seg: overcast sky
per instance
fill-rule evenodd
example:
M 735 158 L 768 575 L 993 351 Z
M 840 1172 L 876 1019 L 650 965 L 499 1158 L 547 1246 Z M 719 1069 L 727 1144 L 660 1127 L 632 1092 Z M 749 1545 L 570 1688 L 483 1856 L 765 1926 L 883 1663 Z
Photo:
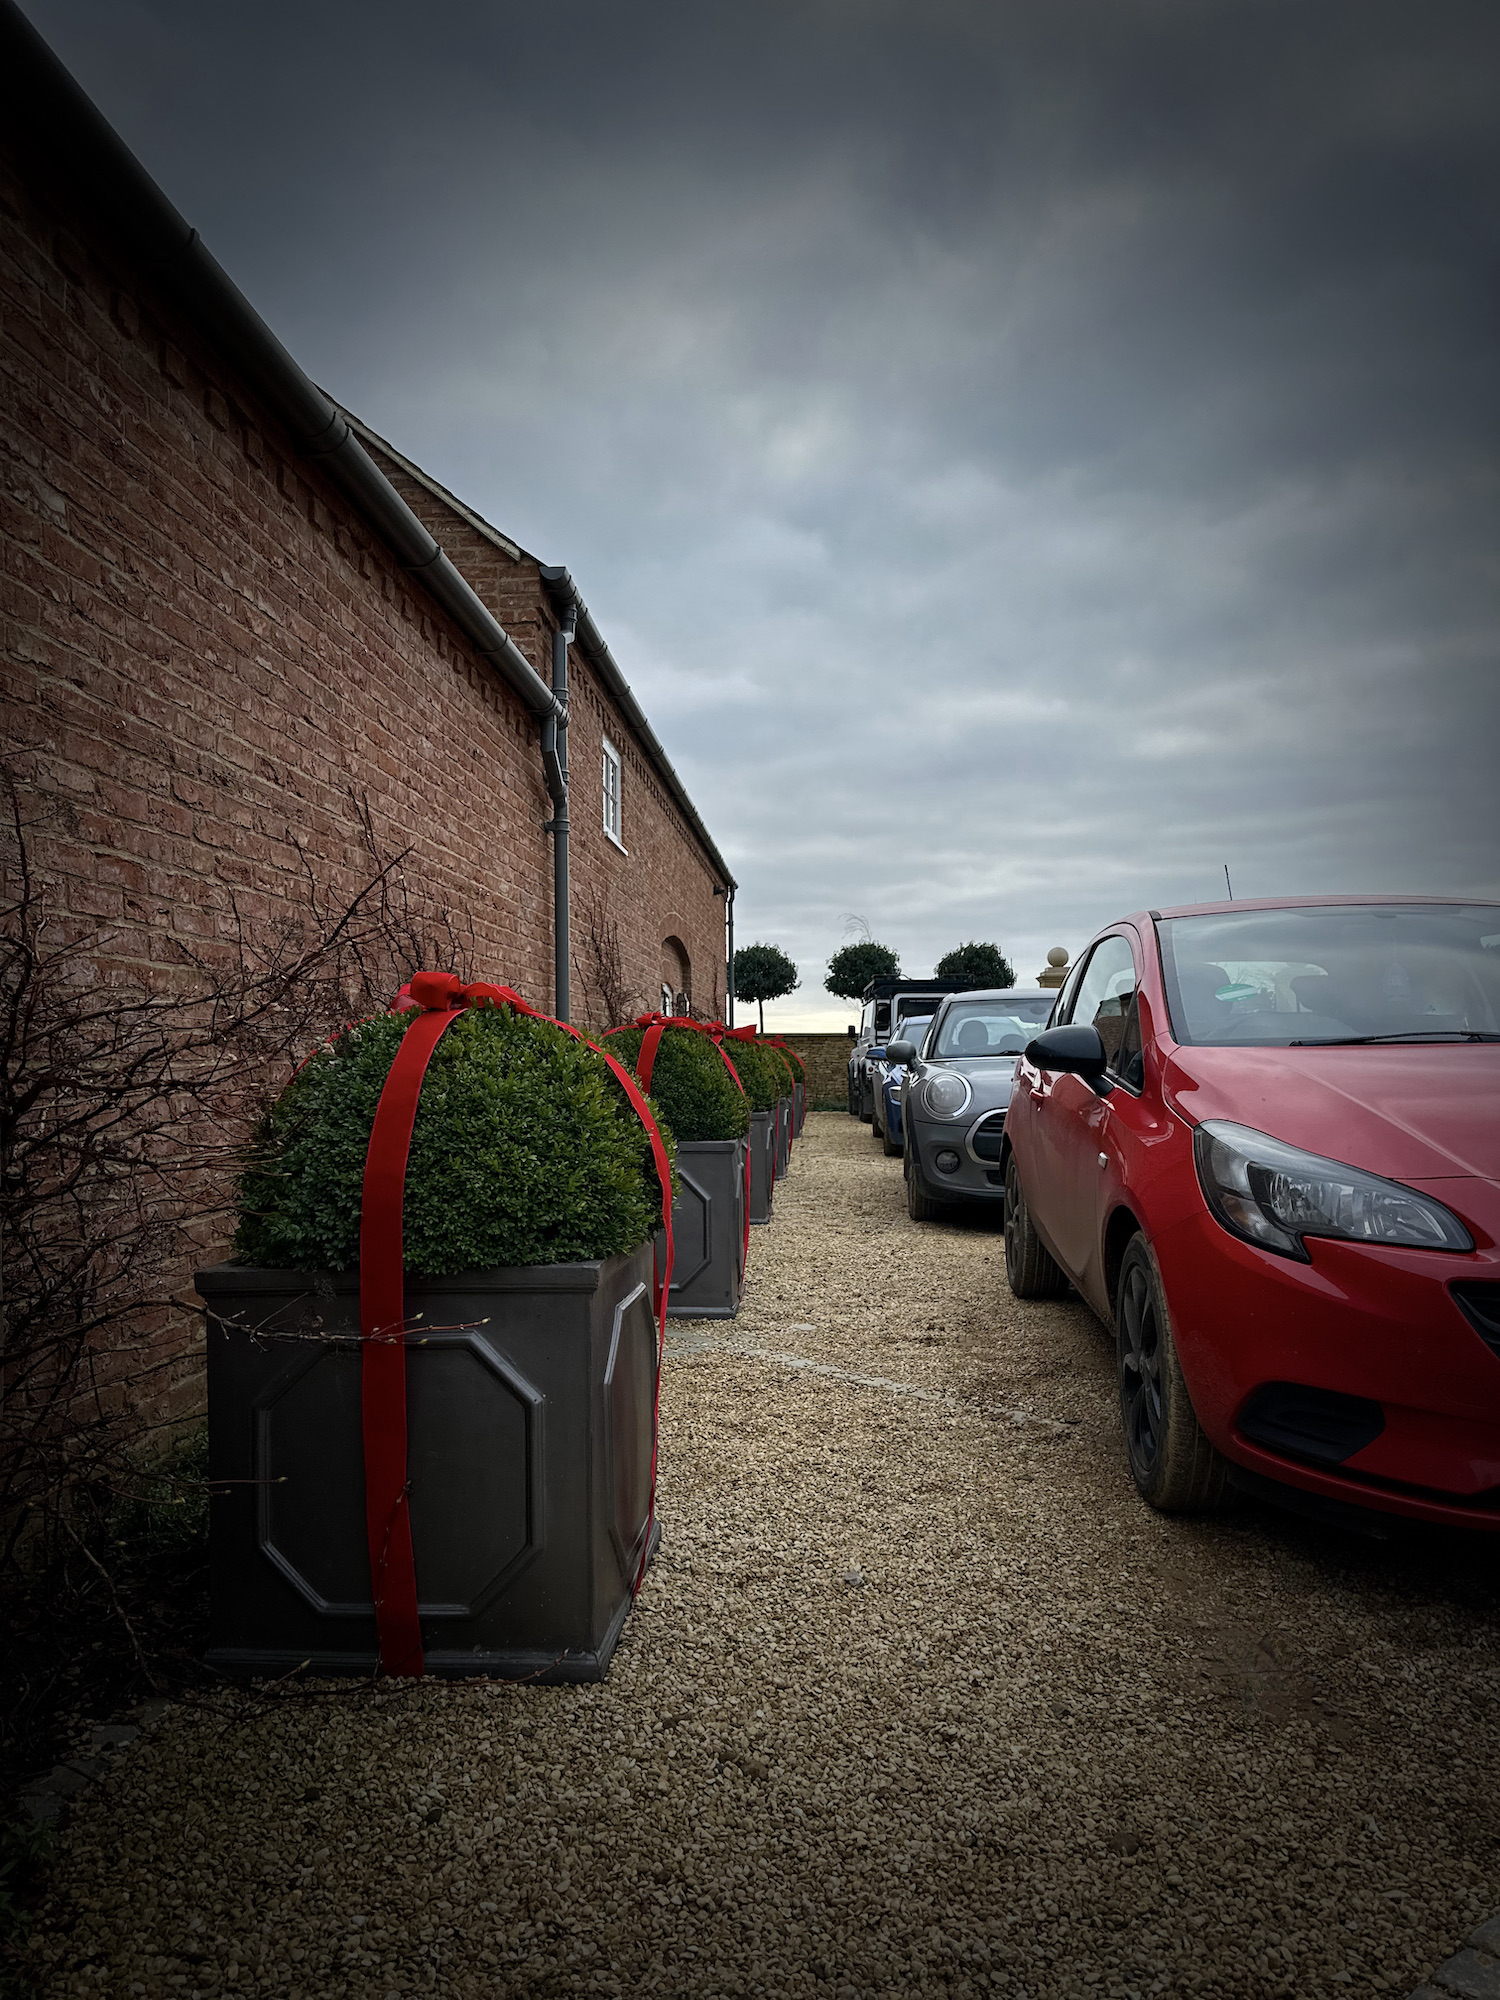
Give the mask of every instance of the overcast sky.
M 738 941 L 778 941 L 800 962 L 803 990 L 767 1022 L 841 1026 L 849 1009 L 822 993 L 823 964 L 857 913 L 914 973 L 970 937 L 1001 942 L 1029 983 L 1053 942 L 1076 950 L 1099 924 L 1133 909 L 1234 892 L 1500 892 L 1500 10 L 1492 0 L 798 0 L 481 4 L 474 0 L 24 0 L 38 26 L 303 365 L 331 392 L 535 554 L 568 564 L 739 880 Z

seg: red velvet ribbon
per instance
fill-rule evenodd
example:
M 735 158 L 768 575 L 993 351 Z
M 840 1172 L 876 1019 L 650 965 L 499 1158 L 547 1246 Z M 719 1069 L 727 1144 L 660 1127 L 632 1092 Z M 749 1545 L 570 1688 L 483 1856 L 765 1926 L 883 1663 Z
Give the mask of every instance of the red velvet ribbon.
M 391 1011 L 424 1010 L 404 1033 L 378 1103 L 368 1147 L 363 1186 L 360 1255 L 360 1298 L 363 1341 L 362 1414 L 368 1544 L 381 1666 L 389 1676 L 421 1677 L 424 1669 L 414 1558 L 410 1526 L 402 1226 L 406 1169 L 420 1090 L 432 1054 L 443 1034 L 468 1006 L 485 1003 L 509 1005 L 521 1014 L 562 1027 L 604 1058 L 646 1129 L 661 1187 L 666 1264 L 658 1277 L 654 1307 L 658 1331 L 651 1478 L 646 1531 L 632 1590 L 638 1593 L 649 1549 L 654 1515 L 662 1346 L 673 1256 L 670 1165 L 661 1136 L 640 1089 L 619 1062 L 571 1027 L 533 1009 L 511 988 L 483 982 L 466 985 L 451 973 L 418 972 L 397 996 Z

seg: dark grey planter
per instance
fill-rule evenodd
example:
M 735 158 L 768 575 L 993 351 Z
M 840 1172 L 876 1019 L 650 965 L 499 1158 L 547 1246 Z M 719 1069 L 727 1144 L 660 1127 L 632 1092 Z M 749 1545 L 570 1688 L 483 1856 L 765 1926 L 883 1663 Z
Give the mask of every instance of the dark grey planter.
M 430 1330 L 408 1345 L 407 1382 L 412 1527 L 426 1669 L 438 1675 L 577 1681 L 602 1679 L 626 1618 L 647 1525 L 655 1403 L 656 1330 L 651 1308 L 652 1247 L 606 1261 L 494 1270 L 407 1282 L 406 1323 Z M 229 1672 L 276 1676 L 308 1661 L 314 1674 L 367 1676 L 378 1661 L 364 1513 L 358 1275 L 272 1271 L 225 1263 L 196 1276 L 208 1310 L 210 1481 L 219 1482 L 211 1505 L 212 1663 Z
M 679 1191 L 673 1206 L 674 1264 L 667 1309 L 669 1316 L 691 1318 L 734 1317 L 739 1307 L 743 1274 L 744 1214 L 744 1141 L 678 1141 L 676 1157 Z
M 779 1180 L 785 1177 L 789 1165 L 793 1132 L 793 1100 L 790 1094 L 779 1099 L 776 1114 L 776 1137 L 775 1178 Z
M 749 1138 L 751 1161 L 750 1215 L 752 1224 L 768 1224 L 772 1221 L 777 1143 L 777 1114 L 770 1111 L 754 1110 L 751 1114 Z
M 799 1080 L 794 1086 L 794 1099 L 795 1119 L 794 1128 L 796 1135 L 800 1137 L 805 1126 L 806 1108 L 806 1085 Z

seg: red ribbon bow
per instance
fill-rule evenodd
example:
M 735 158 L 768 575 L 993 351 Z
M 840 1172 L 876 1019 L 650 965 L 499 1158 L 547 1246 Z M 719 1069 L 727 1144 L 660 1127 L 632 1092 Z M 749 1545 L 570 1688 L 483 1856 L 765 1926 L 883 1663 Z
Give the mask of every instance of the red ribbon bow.
M 662 1196 L 665 1260 L 656 1288 L 657 1347 L 656 1398 L 658 1416 L 666 1306 L 673 1259 L 671 1174 L 665 1146 L 641 1090 L 619 1062 L 571 1027 L 530 1007 L 514 989 L 485 982 L 466 984 L 450 972 L 418 972 L 400 989 L 391 1011 L 423 1010 L 405 1031 L 380 1097 L 369 1139 L 363 1185 L 360 1252 L 360 1303 L 363 1340 L 362 1413 L 368 1545 L 381 1665 L 386 1674 L 420 1677 L 424 1669 L 409 1503 L 402 1223 L 406 1169 L 417 1106 L 426 1070 L 439 1039 L 467 1007 L 480 1004 L 508 1005 L 523 1015 L 561 1027 L 604 1058 L 643 1124 L 651 1144 Z M 648 1520 L 633 1591 L 639 1591 L 654 1515 L 657 1463 L 654 1425 Z

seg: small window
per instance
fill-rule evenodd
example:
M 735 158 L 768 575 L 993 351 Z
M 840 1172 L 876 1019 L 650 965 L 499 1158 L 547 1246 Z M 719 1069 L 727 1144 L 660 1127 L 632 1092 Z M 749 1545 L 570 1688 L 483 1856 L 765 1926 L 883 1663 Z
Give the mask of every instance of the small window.
M 602 758 L 603 821 L 605 833 L 617 844 L 623 846 L 621 802 L 621 760 L 619 752 L 606 737 L 603 741 Z

